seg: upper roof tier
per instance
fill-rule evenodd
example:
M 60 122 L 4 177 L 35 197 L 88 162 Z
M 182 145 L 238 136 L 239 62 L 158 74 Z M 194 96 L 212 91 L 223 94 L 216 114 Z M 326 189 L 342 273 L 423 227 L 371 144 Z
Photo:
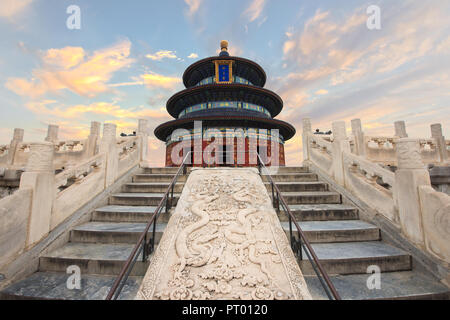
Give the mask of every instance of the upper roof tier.
M 194 86 L 204 79 L 215 76 L 215 69 L 214 60 L 233 60 L 233 75 L 240 77 L 249 81 L 255 86 L 264 87 L 266 80 L 266 74 L 262 67 L 250 60 L 244 58 L 225 55 L 220 55 L 207 58 L 198 61 L 188 67 L 183 74 L 183 82 L 186 88 L 189 88 Z

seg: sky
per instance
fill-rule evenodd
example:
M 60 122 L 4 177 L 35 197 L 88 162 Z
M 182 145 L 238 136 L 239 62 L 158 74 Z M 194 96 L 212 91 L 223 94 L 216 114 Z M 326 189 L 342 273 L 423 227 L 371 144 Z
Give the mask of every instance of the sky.
M 25 128 L 25 141 L 42 141 L 45 137 L 48 124 L 60 125 L 59 139 L 82 139 L 87 137 L 91 121 L 110 122 L 117 124 L 119 132 L 131 133 L 137 126 L 137 119 L 144 118 L 149 120 L 150 163 L 163 166 L 165 145 L 153 136 L 155 126 L 171 119 L 164 107 L 168 98 L 184 88 L 181 78 L 185 69 L 194 61 L 218 54 L 220 40 L 228 40 L 230 54 L 254 60 L 265 69 L 268 79 L 265 87 L 278 93 L 284 101 L 284 109 L 277 118 L 290 122 L 296 127 L 298 134 L 285 145 L 287 165 L 298 165 L 302 162 L 301 119 L 307 117 L 311 118 L 313 129 L 329 130 L 333 121 L 347 121 L 348 131 L 351 119 L 360 118 L 366 135 L 394 135 L 394 121 L 406 120 L 408 136 L 425 138 L 431 135 L 429 125 L 442 122 L 444 135 L 450 136 L 450 1 L 434 0 L 370 1 L 302 0 L 168 0 L 164 1 L 142 0 L 114 1 L 101 0 L 0 0 L 0 145 L 9 143 L 14 128 Z M 80 8 L 80 29 L 69 29 L 66 22 L 71 15 L 67 10 L 73 4 Z M 373 5 L 380 7 L 380 29 L 368 29 L 367 24 L 373 13 L 366 10 Z

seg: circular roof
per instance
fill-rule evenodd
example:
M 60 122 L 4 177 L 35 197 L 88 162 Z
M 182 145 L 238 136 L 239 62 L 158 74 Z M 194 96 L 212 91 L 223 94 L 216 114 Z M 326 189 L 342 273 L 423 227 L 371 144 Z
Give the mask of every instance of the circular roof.
M 264 70 L 261 66 L 254 62 L 245 58 L 228 56 L 214 56 L 197 61 L 188 67 L 183 74 L 183 82 L 186 88 L 189 88 L 194 86 L 202 80 L 209 77 L 215 76 L 215 69 L 214 60 L 233 60 L 233 73 L 238 76 L 246 79 L 256 86 L 263 87 L 266 82 L 266 74 Z
M 271 91 L 263 88 L 242 84 L 233 83 L 231 84 L 211 84 L 189 88 L 179 92 L 172 96 L 167 102 L 166 107 L 169 114 L 175 118 L 177 118 L 180 112 L 187 107 L 197 104 L 214 101 L 224 101 L 228 100 L 241 101 L 258 105 L 264 107 L 270 112 L 272 117 L 276 117 L 281 111 L 283 107 L 283 101 L 278 95 Z
M 296 131 L 294 127 L 288 123 L 280 120 L 256 117 L 244 116 L 203 116 L 199 117 L 185 118 L 171 121 L 164 123 L 157 127 L 154 131 L 155 136 L 162 141 L 166 141 L 166 139 L 174 130 L 179 128 L 190 129 L 194 128 L 194 121 L 205 121 L 206 127 L 228 127 L 226 126 L 235 127 L 245 127 L 267 129 L 279 129 L 285 141 L 289 140 L 295 135 Z

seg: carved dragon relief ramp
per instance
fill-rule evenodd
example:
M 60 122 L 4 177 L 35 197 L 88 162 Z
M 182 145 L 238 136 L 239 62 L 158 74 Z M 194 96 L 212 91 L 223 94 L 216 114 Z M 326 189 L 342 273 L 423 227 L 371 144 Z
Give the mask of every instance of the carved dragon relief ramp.
M 268 194 L 256 169 L 194 169 L 190 175 L 166 230 L 154 255 L 136 299 L 265 299 L 311 299 L 307 286 L 281 226 Z

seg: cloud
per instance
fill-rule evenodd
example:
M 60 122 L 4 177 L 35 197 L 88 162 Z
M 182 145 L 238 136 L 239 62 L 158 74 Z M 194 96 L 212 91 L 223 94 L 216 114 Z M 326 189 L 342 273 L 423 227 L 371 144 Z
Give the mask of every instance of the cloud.
M 38 115 L 45 116 L 50 116 L 54 118 L 65 119 L 83 119 L 87 114 L 94 115 L 101 115 L 121 119 L 157 118 L 160 119 L 169 117 L 165 110 L 157 110 L 146 108 L 143 106 L 132 108 L 124 108 L 114 103 L 106 102 L 97 102 L 87 105 L 80 104 L 71 106 L 66 106 L 60 105 L 54 100 L 42 100 L 44 101 L 30 102 L 25 105 L 27 109 Z
M 250 23 L 258 19 L 263 11 L 266 4 L 266 0 L 252 0 L 251 4 L 247 8 L 244 12 L 243 15 L 248 17 Z
M 149 73 L 141 75 L 141 78 L 145 85 L 150 88 L 174 89 L 181 83 L 181 79 L 178 77 L 174 77 L 166 76 L 154 73 Z
M 61 49 L 51 49 L 47 50 L 42 58 L 43 63 L 49 66 L 52 66 L 66 70 L 71 68 L 77 65 L 82 62 L 85 57 L 85 52 L 83 48 L 79 47 L 66 47 Z
M 446 15 L 444 10 L 435 6 L 429 6 L 417 1 L 416 5 L 411 5 L 411 1 L 407 4 L 396 4 L 391 7 L 385 6 L 383 11 L 385 23 L 382 30 L 375 32 L 368 30 L 366 26 L 367 17 L 364 8 L 358 8 L 343 17 L 338 18 L 329 11 L 324 12 L 319 10 L 299 29 L 288 28 L 283 48 L 283 60 L 288 73 L 281 81 L 280 92 L 283 98 L 294 101 L 293 96 L 300 96 L 310 88 L 318 86 L 326 87 L 350 85 L 358 82 L 357 88 L 370 79 L 378 81 L 381 77 L 385 77 L 408 64 L 424 62 L 435 54 L 444 53 L 447 42 L 449 28 L 445 26 Z M 311 100 L 302 100 L 304 106 Z
M 22 12 L 31 4 L 33 0 L 2 0 L 0 3 L 0 17 L 7 18 L 11 18 Z
M 418 3 L 414 5 L 409 4 L 396 4 L 394 8 L 384 7 L 383 13 L 385 22 L 381 31 L 377 32 L 369 31 L 366 27 L 367 16 L 363 8 L 358 8 L 344 19 L 335 18 L 329 11 L 323 12 L 318 10 L 315 15 L 305 23 L 303 30 L 291 31 L 286 33 L 287 38 L 283 47 L 283 59 L 299 70 L 291 74 L 299 79 L 307 81 L 318 80 L 328 80 L 330 85 L 336 85 L 356 81 L 371 75 L 391 72 L 413 61 L 437 52 L 446 46 L 445 38 L 450 30 L 446 25 L 446 16 L 444 8 Z
M 434 122 L 442 122 L 445 128 L 447 122 L 450 127 L 450 121 L 446 115 L 449 103 L 450 73 L 450 27 L 446 21 L 450 7 L 449 3 L 434 1 L 426 4 L 420 1 L 411 0 L 403 3 L 384 3 L 382 7 L 383 26 L 381 30 L 369 31 L 366 26 L 367 15 L 364 8 L 357 8 L 343 15 L 330 11 L 316 11 L 302 26 L 287 28 L 282 48 L 284 69 L 285 74 L 270 83 L 284 100 L 285 108 L 279 117 L 290 122 L 301 132 L 301 118 L 312 117 L 314 129 L 329 130 L 333 121 L 346 120 L 349 128 L 351 119 L 358 118 L 362 120 L 366 133 L 388 135 L 393 134 L 393 122 L 404 119 L 408 124 L 408 133 L 412 136 L 429 137 L 429 125 Z M 288 162 L 292 155 L 297 159 L 301 152 L 299 144 L 290 141 L 285 145 Z
M 185 2 L 188 6 L 187 16 L 191 17 L 197 13 L 200 8 L 201 4 L 202 4 L 203 0 L 185 0 Z
M 193 59 L 194 59 L 198 58 L 198 54 L 194 53 L 191 53 L 188 57 L 188 58 Z
M 35 98 L 43 95 L 48 92 L 55 92 L 63 90 L 69 90 L 82 96 L 93 97 L 110 89 L 107 84 L 115 72 L 127 67 L 131 65 L 135 60 L 129 58 L 131 45 L 130 40 L 124 40 L 108 48 L 95 51 L 92 55 L 88 56 L 82 47 L 67 47 L 60 49 L 48 49 L 41 57 L 43 67 L 32 71 L 33 76 L 30 80 L 22 78 L 9 78 L 5 86 L 12 91 L 19 95 Z
M 317 95 L 324 95 L 328 94 L 328 90 L 322 89 L 319 90 L 314 93 Z
M 111 87 L 118 87 L 129 86 L 144 85 L 144 81 L 129 81 L 131 82 L 126 82 L 111 84 L 108 85 Z
M 153 54 L 148 54 L 147 53 L 146 58 L 156 61 L 160 61 L 166 58 L 169 59 L 177 59 L 176 53 L 175 51 L 165 50 L 161 50 Z

